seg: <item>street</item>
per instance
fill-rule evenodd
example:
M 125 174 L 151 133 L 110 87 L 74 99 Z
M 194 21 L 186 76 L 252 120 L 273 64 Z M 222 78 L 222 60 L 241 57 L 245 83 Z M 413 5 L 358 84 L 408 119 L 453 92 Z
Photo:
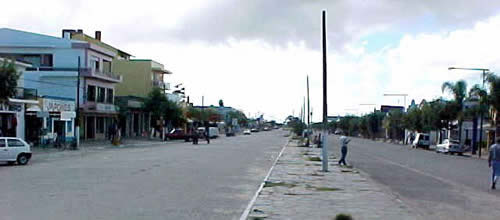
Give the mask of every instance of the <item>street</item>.
M 39 219 L 213 219 L 234 219 L 239 218 L 286 141 L 283 131 L 257 132 L 249 136 L 221 137 L 211 141 L 209 145 L 200 140 L 199 146 L 177 140 L 160 145 L 101 150 L 76 156 L 65 156 L 57 157 L 49 154 L 35 155 L 27 166 L 14 166 L 0 165 L 0 207 L 1 219 L 6 220 Z
M 411 207 L 425 219 L 429 218 L 438 219 L 500 219 L 500 212 L 498 208 L 500 203 L 500 192 L 489 190 L 491 173 L 486 160 L 461 156 L 454 156 L 434 153 L 434 151 L 416 150 L 408 146 L 377 142 L 365 139 L 351 138 L 347 159 L 347 163 L 357 168 L 385 187 L 389 191 L 398 195 L 400 199 Z M 329 147 L 337 157 L 340 153 L 338 136 L 330 135 L 329 140 Z

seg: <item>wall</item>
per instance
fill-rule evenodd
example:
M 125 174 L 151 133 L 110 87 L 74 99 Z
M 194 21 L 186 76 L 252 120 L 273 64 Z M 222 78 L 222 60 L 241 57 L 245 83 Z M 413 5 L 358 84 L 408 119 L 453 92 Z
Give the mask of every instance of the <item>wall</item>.
M 141 97 L 146 97 L 152 89 L 152 84 L 151 75 L 152 77 L 151 61 L 132 61 L 120 60 L 114 59 L 112 65 L 112 71 L 122 75 L 122 83 L 116 85 L 115 92 L 117 96 L 124 96 L 131 95 Z

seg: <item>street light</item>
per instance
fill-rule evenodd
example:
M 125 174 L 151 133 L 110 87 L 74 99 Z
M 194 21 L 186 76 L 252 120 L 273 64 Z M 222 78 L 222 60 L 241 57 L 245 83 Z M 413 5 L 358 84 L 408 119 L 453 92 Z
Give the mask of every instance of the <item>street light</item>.
M 406 96 L 407 98 L 408 94 L 398 94 L 394 93 L 392 94 L 384 94 L 384 96 L 395 96 L 404 97 L 404 107 L 403 105 L 404 109 L 403 107 L 404 112 L 406 112 Z
M 489 69 L 483 68 L 467 68 L 453 67 L 449 67 L 448 70 L 456 70 L 454 69 L 463 70 L 469 70 L 478 71 L 482 71 L 482 87 L 484 90 L 485 78 L 486 72 L 489 72 Z M 479 144 L 479 149 L 478 156 L 480 159 L 481 155 L 481 148 L 483 129 L 483 112 L 481 109 L 480 114 L 480 125 Z M 481 106 L 481 103 L 480 104 Z

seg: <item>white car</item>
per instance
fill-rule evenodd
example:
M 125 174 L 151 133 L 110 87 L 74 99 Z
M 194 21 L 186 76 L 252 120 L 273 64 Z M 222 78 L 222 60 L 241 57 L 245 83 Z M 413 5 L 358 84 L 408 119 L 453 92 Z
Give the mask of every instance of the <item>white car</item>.
M 11 137 L 0 137 L 0 162 L 6 162 L 9 164 L 13 164 L 17 161 L 18 164 L 22 165 L 26 165 L 31 158 L 32 154 L 30 149 L 30 145 L 23 140 L 19 138 Z
M 423 133 L 417 133 L 415 139 L 412 144 L 412 147 L 415 148 L 421 147 L 425 149 L 429 149 L 430 145 L 430 139 L 429 134 Z
M 438 144 L 436 147 L 436 152 L 439 153 L 439 152 L 443 153 L 447 153 L 452 154 L 457 153 L 458 155 L 462 155 L 464 151 L 463 147 L 462 147 L 458 141 L 450 141 L 449 139 L 445 139 L 442 144 Z
M 244 135 L 250 135 L 251 134 L 251 130 L 249 129 L 245 129 L 243 132 Z

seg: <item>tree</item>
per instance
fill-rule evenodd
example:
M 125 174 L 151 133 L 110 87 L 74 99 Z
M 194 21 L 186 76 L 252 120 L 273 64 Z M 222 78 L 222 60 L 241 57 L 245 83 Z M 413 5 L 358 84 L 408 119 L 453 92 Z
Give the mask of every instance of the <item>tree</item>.
M 19 79 L 19 75 L 16 70 L 14 66 L 14 62 L 9 62 L 5 59 L 3 63 L 0 67 L 0 102 L 4 102 L 5 101 L 10 97 L 12 97 L 16 95 L 17 80 Z
M 500 78 L 496 75 L 492 73 L 491 73 L 487 75 L 487 81 L 489 85 L 489 94 L 487 97 L 487 101 L 489 105 L 493 108 L 494 115 L 494 117 L 493 115 L 495 127 L 496 125 L 495 134 L 496 138 L 500 137 Z
M 224 107 L 224 103 L 222 99 L 219 100 L 219 105 L 220 107 Z
M 163 120 L 167 120 L 173 126 L 177 127 L 183 124 L 186 121 L 184 120 L 181 107 L 176 103 L 168 100 L 162 90 L 158 88 L 154 88 L 148 95 L 143 104 L 144 111 L 151 113 L 151 118 L 154 123 L 159 120 L 162 124 L 159 126 L 163 126 Z M 155 126 L 157 124 L 152 124 Z
M 396 110 L 391 110 L 384 119 L 383 122 L 383 126 L 388 132 L 389 138 L 394 139 L 401 140 L 404 136 L 404 130 L 403 123 L 404 113 L 400 111 Z
M 454 83 L 452 82 L 446 82 L 442 84 L 442 92 L 448 91 L 450 93 L 454 96 L 454 101 L 457 105 L 456 106 L 458 109 L 456 118 L 459 122 L 459 132 L 458 137 L 460 141 L 461 139 L 462 128 L 463 116 L 463 103 L 466 97 L 467 91 L 467 85 L 465 81 L 464 80 L 460 80 Z

